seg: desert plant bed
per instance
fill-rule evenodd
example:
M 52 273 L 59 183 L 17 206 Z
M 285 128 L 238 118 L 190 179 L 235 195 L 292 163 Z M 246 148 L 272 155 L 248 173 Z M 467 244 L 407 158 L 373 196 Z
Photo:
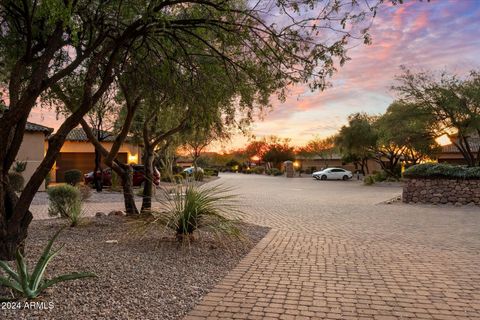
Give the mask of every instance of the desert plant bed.
M 25 319 L 180 319 L 243 258 L 268 231 L 268 228 L 242 223 L 238 224 L 247 241 L 229 240 L 219 242 L 206 232 L 202 232 L 197 235 L 198 239 L 185 246 L 176 241 L 173 234 L 150 232 L 141 236 L 134 232 L 136 224 L 126 217 L 111 216 L 98 218 L 87 218 L 78 228 L 66 228 L 57 239 L 57 246 L 64 244 L 64 248 L 51 263 L 47 272 L 53 275 L 66 273 L 72 270 L 87 270 L 95 273 L 98 278 L 61 283 L 49 289 L 36 300 L 38 307 L 31 309 L 23 308 L 25 301 L 19 301 L 22 310 L 1 310 L 2 319 L 14 320 Z M 65 224 L 61 220 L 50 219 L 32 222 L 27 243 L 27 261 L 37 258 L 52 235 Z M 0 297 L 8 296 L 8 290 L 0 287 Z M 45 308 L 40 308 L 42 301 Z

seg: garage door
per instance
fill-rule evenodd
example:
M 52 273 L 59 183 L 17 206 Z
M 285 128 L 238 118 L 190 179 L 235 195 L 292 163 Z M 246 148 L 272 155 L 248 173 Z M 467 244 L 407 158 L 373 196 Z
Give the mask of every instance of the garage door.
M 56 182 L 64 182 L 64 173 L 69 170 L 76 169 L 80 170 L 84 174 L 93 171 L 95 166 L 95 153 L 60 153 L 57 158 L 56 165 Z M 120 153 L 116 156 L 118 160 L 123 163 L 127 163 L 127 159 L 128 157 L 127 153 Z

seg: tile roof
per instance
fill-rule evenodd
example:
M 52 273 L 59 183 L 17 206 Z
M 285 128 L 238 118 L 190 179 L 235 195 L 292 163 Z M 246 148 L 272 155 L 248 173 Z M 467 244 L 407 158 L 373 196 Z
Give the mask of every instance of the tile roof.
M 458 153 L 460 152 L 456 146 L 452 143 L 453 144 L 450 144 L 442 146 L 441 154 L 442 153 Z M 478 150 L 479 150 L 480 144 L 480 138 L 475 137 L 473 138 L 469 138 L 469 143 L 471 150 L 475 152 Z
M 69 141 L 89 141 L 89 140 L 85 132 L 82 128 L 76 128 L 72 130 L 71 130 L 69 134 L 67 135 L 66 140 Z M 113 142 L 117 136 L 113 134 L 113 133 L 105 131 L 100 131 L 100 141 L 101 141 Z M 97 130 L 93 129 L 92 130 L 96 137 L 97 135 Z
M 342 158 L 343 157 L 339 154 L 334 153 L 330 155 L 327 155 L 323 157 L 319 155 L 309 157 L 307 156 L 298 155 L 297 154 L 296 159 L 301 160 L 341 160 Z
M 26 125 L 25 130 L 29 132 L 42 132 L 46 134 L 50 134 L 52 133 L 54 129 L 41 125 L 29 122 L 27 122 Z

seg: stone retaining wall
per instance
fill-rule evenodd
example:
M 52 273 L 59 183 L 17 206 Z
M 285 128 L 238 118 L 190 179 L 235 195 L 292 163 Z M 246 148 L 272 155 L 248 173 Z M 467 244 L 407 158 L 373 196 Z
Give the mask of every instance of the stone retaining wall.
M 455 204 L 457 205 L 472 204 L 480 205 L 480 180 L 465 180 L 443 179 L 422 179 L 407 179 L 403 188 L 403 194 L 402 201 L 408 203 L 422 203 L 445 204 Z

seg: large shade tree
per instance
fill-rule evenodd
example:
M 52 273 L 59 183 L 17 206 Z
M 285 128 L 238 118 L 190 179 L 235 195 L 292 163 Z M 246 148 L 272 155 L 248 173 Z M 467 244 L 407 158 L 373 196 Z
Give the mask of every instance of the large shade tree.
M 0 64 L 1 84 L 6 94 L 6 105 L 0 119 L 0 185 L 0 259 L 12 259 L 17 248 L 22 248 L 32 216 L 28 210 L 35 193 L 51 169 L 69 131 L 77 126 L 113 83 L 117 72 L 121 72 L 123 63 L 127 61 L 130 53 L 142 48 L 152 48 L 160 60 L 175 60 L 170 47 L 187 50 L 186 57 L 194 54 L 187 48 L 194 38 L 209 48 L 209 54 L 238 69 L 248 69 L 251 63 L 268 69 L 269 77 L 275 78 L 279 89 L 298 82 L 308 82 L 313 89 L 324 88 L 327 78 L 335 69 L 334 61 L 338 59 L 342 63 L 347 60 L 346 47 L 351 37 L 369 39 L 366 29 L 378 3 L 359 2 L 354 0 L 334 1 L 272 1 L 253 3 L 246 1 L 189 0 L 167 1 L 132 0 L 104 1 L 78 0 L 24 1 L 7 0 L 0 2 Z M 78 105 L 49 139 L 46 155 L 19 197 L 9 187 L 8 174 L 22 142 L 27 118 L 41 95 L 66 78 L 77 75 L 81 96 Z M 280 23 L 273 23 L 270 16 L 283 17 Z
M 307 144 L 301 147 L 296 150 L 297 155 L 306 158 L 320 158 L 324 163 L 325 167 L 328 167 L 328 163 L 332 158 L 335 151 L 335 136 L 327 137 L 326 138 L 316 137 L 307 142 Z
M 349 116 L 347 125 L 342 126 L 335 138 L 335 144 L 341 153 L 344 161 L 354 163 L 364 174 L 369 173 L 368 162 L 373 156 L 372 150 L 377 143 L 378 137 L 376 132 L 372 126 L 373 118 L 363 113 L 356 113 Z
M 395 101 L 388 107 L 386 112 L 376 122 L 376 126 L 379 132 L 379 143 L 388 144 L 396 147 L 395 149 L 400 151 L 404 162 L 408 165 L 413 165 L 426 160 L 433 158 L 438 150 L 438 145 L 435 140 L 436 136 L 435 129 L 437 126 L 431 114 L 426 112 L 416 105 Z
M 450 140 L 462 154 L 466 163 L 470 166 L 480 166 L 480 148 L 479 144 L 472 143 L 474 139 L 480 139 L 480 71 L 471 71 L 469 75 L 462 77 L 444 72 L 437 75 L 431 72 L 420 72 L 416 73 L 403 67 L 403 73 L 397 77 L 398 83 L 394 88 L 404 102 L 415 106 L 415 112 L 429 115 L 435 121 L 434 134 L 438 137 L 444 135 L 448 136 Z

